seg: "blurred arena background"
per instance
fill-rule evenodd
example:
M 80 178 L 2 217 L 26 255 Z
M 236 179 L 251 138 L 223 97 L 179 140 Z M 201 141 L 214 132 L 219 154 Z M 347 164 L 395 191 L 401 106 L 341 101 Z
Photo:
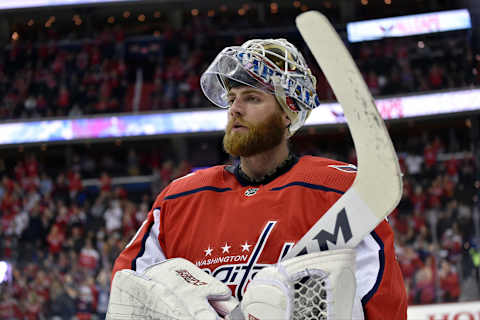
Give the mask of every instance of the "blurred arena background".
M 210 61 L 223 47 L 259 37 L 285 37 L 305 51 L 318 80 L 318 92 L 324 103 L 293 139 L 293 150 L 299 154 L 322 155 L 355 164 L 355 153 L 339 107 L 329 87 L 294 27 L 294 17 L 305 10 L 319 10 L 329 17 L 349 48 L 382 112 L 397 150 L 404 175 L 404 196 L 390 219 L 396 234 L 396 249 L 405 280 L 413 319 L 480 319 L 480 217 L 479 213 L 480 175 L 479 133 L 480 93 L 480 2 L 475 0 L 387 0 L 221 1 L 217 0 L 189 1 L 43 0 L 20 1 L 1 0 L 0 8 L 0 319 L 103 319 L 106 312 L 112 263 L 143 221 L 155 196 L 169 181 L 197 169 L 230 161 L 220 145 L 226 112 L 215 108 L 202 96 L 198 77 Z

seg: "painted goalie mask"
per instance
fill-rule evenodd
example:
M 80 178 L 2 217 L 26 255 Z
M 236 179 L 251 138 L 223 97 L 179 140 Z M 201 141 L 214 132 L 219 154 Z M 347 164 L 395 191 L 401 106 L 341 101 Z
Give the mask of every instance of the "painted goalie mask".
M 229 107 L 227 95 L 232 80 L 239 83 L 263 90 L 275 95 L 276 99 L 287 114 L 291 122 L 289 129 L 291 135 L 303 125 L 309 115 L 311 110 L 319 106 L 320 102 L 316 92 L 316 79 L 312 74 L 300 52 L 290 43 L 284 39 L 268 39 L 264 40 L 254 39 L 246 42 L 241 46 L 228 47 L 221 51 L 203 74 L 200 81 L 201 87 L 205 95 L 211 102 L 220 107 L 225 108 Z

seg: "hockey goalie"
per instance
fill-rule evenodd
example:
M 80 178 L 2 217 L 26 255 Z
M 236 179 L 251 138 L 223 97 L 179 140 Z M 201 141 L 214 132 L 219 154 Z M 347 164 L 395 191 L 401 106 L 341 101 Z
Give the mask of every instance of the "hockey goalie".
M 284 39 L 256 39 L 221 51 L 201 77 L 201 89 L 212 103 L 228 110 L 228 121 L 223 141 L 224 148 L 235 160 L 232 165 L 221 165 L 202 170 L 173 181 L 159 194 L 145 222 L 115 262 L 107 319 L 336 319 L 406 319 L 407 299 L 401 272 L 395 257 L 392 230 L 385 219 L 353 249 L 348 248 L 333 250 L 321 246 L 317 252 L 307 252 L 291 258 L 285 258 L 288 252 L 351 186 L 356 174 L 356 167 L 339 161 L 313 156 L 297 156 L 289 148 L 289 139 L 304 124 L 310 113 L 320 103 L 316 94 L 316 80 L 298 49 Z M 353 235 L 347 220 L 338 219 L 328 235 L 331 242 L 346 242 Z

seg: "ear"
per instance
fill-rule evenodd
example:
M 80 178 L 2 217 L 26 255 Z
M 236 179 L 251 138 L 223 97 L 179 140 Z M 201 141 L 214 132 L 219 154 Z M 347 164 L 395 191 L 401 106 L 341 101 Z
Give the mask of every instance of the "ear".
M 283 122 L 286 128 L 290 127 L 291 123 L 291 120 L 290 120 L 285 112 L 283 112 L 282 117 Z
M 283 122 L 285 126 L 285 136 L 287 140 L 288 140 L 291 135 L 290 130 L 291 121 L 286 114 L 287 113 L 283 113 L 282 118 Z

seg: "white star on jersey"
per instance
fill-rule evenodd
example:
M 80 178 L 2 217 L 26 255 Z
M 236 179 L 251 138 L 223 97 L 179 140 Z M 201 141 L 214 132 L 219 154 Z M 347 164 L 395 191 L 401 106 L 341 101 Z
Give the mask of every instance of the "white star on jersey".
M 204 249 L 205 255 L 206 256 L 207 256 L 211 255 L 212 251 L 214 250 L 210 248 L 210 245 L 205 251 Z
M 247 241 L 242 245 L 241 246 L 242 248 L 242 252 L 246 251 L 249 252 L 249 248 L 253 245 L 249 245 Z
M 229 244 L 227 243 L 226 242 L 224 247 L 220 247 L 222 248 L 222 253 L 229 253 L 229 249 L 232 247 L 227 245 Z

